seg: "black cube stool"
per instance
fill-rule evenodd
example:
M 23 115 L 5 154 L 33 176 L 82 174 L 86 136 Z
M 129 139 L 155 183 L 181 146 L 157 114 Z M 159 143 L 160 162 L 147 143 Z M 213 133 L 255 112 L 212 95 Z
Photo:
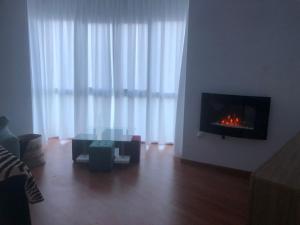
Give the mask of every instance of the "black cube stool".
M 114 142 L 112 141 L 94 141 L 90 144 L 89 149 L 89 167 L 91 171 L 111 171 L 113 167 L 114 155 Z

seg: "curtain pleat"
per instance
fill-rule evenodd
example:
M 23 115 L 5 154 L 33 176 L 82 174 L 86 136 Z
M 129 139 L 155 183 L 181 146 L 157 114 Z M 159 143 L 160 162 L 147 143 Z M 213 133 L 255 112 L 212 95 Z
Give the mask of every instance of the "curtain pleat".
M 28 10 L 30 45 L 34 132 L 40 133 L 47 137 L 58 136 L 62 138 L 69 138 L 81 133 L 89 133 L 108 128 L 118 128 L 127 129 L 128 133 L 141 135 L 143 140 L 150 142 L 174 142 L 176 114 L 179 84 L 182 62 L 188 10 L 188 0 L 28 0 Z

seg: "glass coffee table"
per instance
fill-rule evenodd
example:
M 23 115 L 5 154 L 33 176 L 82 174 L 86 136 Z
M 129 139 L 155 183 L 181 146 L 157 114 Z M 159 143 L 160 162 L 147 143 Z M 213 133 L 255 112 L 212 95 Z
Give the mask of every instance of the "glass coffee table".
M 113 142 L 115 148 L 119 149 L 119 155 L 124 156 L 130 156 L 130 163 L 138 163 L 140 160 L 140 155 L 141 137 L 138 135 L 129 135 L 126 129 L 114 129 L 106 128 L 104 129 L 100 129 L 96 130 L 92 133 L 88 133 L 80 134 L 76 135 L 72 140 L 72 158 L 74 162 L 81 162 L 85 160 L 89 160 L 90 151 L 90 147 L 93 142 L 98 141 L 109 141 Z

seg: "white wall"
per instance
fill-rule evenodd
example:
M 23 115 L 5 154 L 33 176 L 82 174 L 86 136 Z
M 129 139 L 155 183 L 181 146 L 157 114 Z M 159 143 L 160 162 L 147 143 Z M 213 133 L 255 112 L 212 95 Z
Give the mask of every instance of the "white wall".
M 187 70 L 185 94 L 184 122 L 183 135 L 183 158 L 206 163 L 251 171 L 255 169 L 271 156 L 274 152 L 300 129 L 300 1 L 294 0 L 190 0 L 190 9 L 187 62 Z M 211 92 L 243 95 L 272 96 L 268 141 L 233 138 L 222 140 L 220 136 L 205 133 L 201 138 L 196 137 L 200 121 L 200 104 L 202 92 Z
M 0 0 L 0 115 L 6 115 L 10 120 L 9 128 L 16 134 L 22 134 L 32 132 L 32 117 L 31 96 L 30 75 L 29 52 L 26 7 L 26 0 Z

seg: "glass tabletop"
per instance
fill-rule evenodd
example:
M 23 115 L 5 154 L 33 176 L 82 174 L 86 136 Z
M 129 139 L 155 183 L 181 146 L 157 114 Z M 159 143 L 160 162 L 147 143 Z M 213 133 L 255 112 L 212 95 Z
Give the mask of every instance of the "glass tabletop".
M 129 135 L 127 129 L 117 128 L 99 128 L 97 129 L 93 129 L 93 132 L 82 133 L 77 135 L 72 139 L 75 140 L 101 140 L 120 141 L 131 141 L 132 137 L 132 135 Z

